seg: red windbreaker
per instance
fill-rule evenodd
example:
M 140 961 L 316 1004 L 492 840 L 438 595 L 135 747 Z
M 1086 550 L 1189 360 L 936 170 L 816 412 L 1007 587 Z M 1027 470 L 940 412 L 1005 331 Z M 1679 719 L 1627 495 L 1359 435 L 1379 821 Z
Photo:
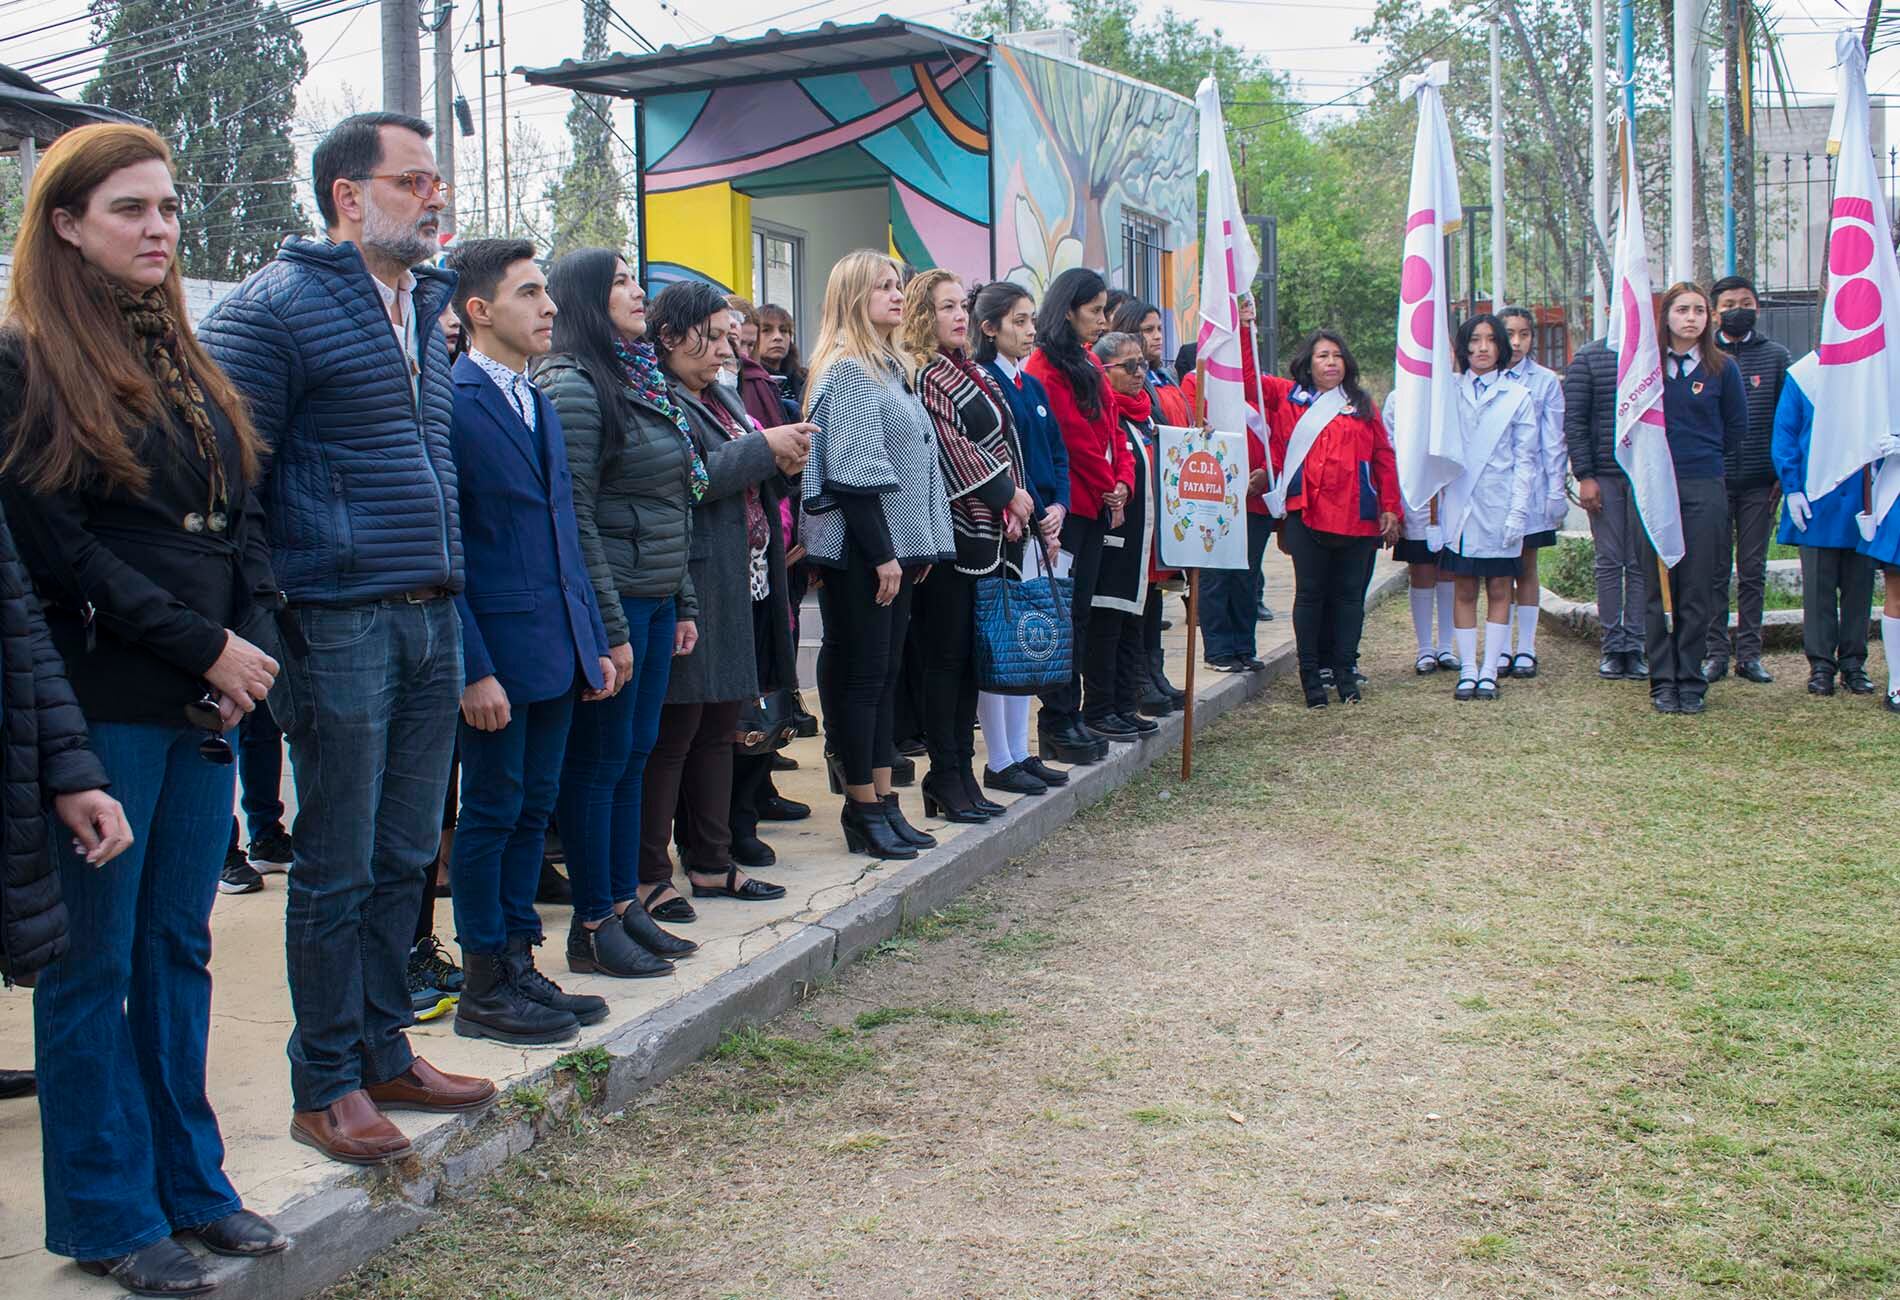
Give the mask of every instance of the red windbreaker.
M 1315 531 L 1354 536 L 1378 536 L 1380 513 L 1401 514 L 1400 494 L 1392 445 L 1377 412 L 1352 410 L 1336 416 L 1323 430 L 1303 461 L 1299 494 L 1288 494 L 1287 511 L 1300 510 L 1306 527 Z M 1262 384 L 1275 468 L 1283 467 L 1291 433 L 1305 410 L 1288 399 L 1294 385 L 1290 380 L 1268 375 Z
M 1091 520 L 1102 514 L 1102 498 L 1119 483 L 1134 487 L 1135 473 L 1133 458 L 1120 427 L 1114 395 L 1099 361 L 1089 352 L 1099 386 L 1098 413 L 1090 417 L 1079 407 L 1066 376 L 1037 348 L 1030 356 L 1023 368 L 1041 382 L 1047 392 L 1051 412 L 1060 430 L 1068 453 L 1071 490 L 1070 514 Z

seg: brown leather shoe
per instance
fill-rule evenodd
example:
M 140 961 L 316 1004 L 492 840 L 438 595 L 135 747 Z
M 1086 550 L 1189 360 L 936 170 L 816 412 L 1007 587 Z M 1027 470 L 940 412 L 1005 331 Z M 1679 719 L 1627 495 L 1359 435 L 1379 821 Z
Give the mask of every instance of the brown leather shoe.
M 334 1160 L 357 1165 L 379 1165 L 403 1159 L 414 1153 L 408 1138 L 384 1116 L 366 1091 L 360 1089 L 347 1094 L 321 1111 L 295 1111 L 290 1128 L 291 1138 L 321 1151 Z
M 367 1095 L 381 1110 L 404 1110 L 444 1113 L 464 1112 L 485 1106 L 497 1096 L 497 1087 L 487 1079 L 445 1073 L 417 1056 L 408 1071 L 394 1079 L 367 1088 Z

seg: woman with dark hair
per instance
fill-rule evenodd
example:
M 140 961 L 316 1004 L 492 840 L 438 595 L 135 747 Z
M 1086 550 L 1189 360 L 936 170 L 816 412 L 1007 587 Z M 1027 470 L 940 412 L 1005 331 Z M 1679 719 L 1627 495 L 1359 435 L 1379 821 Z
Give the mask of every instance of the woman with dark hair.
M 1154 427 L 1152 401 L 1144 383 L 1146 362 L 1138 337 L 1110 330 L 1098 339 L 1093 350 L 1107 373 L 1123 440 L 1135 462 L 1134 488 L 1119 518 L 1105 534 L 1103 557 L 1092 604 L 1085 677 L 1084 719 L 1090 729 L 1113 740 L 1132 741 L 1159 728 L 1139 711 L 1145 684 L 1152 689 L 1142 621 L 1148 608 L 1156 535 L 1154 527 Z
M 1191 420 L 1187 399 L 1177 378 L 1164 360 L 1165 331 L 1161 311 L 1151 303 L 1132 298 L 1120 304 L 1113 314 L 1108 328 L 1112 331 L 1130 335 L 1138 339 L 1142 347 L 1144 366 L 1143 384 L 1150 398 L 1155 423 L 1187 427 Z
M 764 902 L 784 896 L 784 887 L 748 877 L 731 856 L 731 810 L 735 733 L 742 702 L 795 683 L 786 598 L 783 541 L 777 526 L 776 476 L 800 472 L 810 444 L 808 424 L 753 428 L 736 396 L 716 379 L 732 355 L 732 313 L 721 293 L 696 279 L 669 285 L 652 304 L 649 325 L 672 405 L 681 412 L 708 479 L 692 513 L 688 569 L 698 606 L 702 638 L 695 652 L 674 665 L 642 796 L 640 877 L 648 910 L 659 920 L 693 921 L 692 906 L 673 891 L 669 845 L 677 802 L 685 798 L 686 870 L 695 896 Z
M 786 308 L 768 302 L 758 308 L 758 340 L 755 356 L 779 388 L 781 400 L 786 406 L 787 418 L 797 418 L 803 399 L 806 377 L 797 342 L 794 319 Z
M 1444 490 L 1442 522 L 1445 542 L 1437 570 L 1455 582 L 1453 637 L 1461 665 L 1455 700 L 1496 700 L 1500 651 L 1510 644 L 1510 606 L 1526 527 L 1538 483 L 1536 415 L 1529 390 L 1503 373 L 1511 357 L 1505 326 L 1496 316 L 1478 313 L 1464 321 L 1454 337 L 1454 355 L 1461 372 L 1458 383 L 1466 449 L 1464 472 Z M 1486 596 L 1486 622 L 1481 655 L 1476 627 L 1478 590 L 1482 581 Z
M 50 840 L 69 923 L 70 953 L 41 974 L 33 997 L 48 1250 L 141 1294 L 203 1294 L 217 1282 L 173 1234 L 192 1234 L 218 1254 L 253 1256 L 284 1250 L 288 1239 L 243 1205 L 223 1170 L 224 1144 L 206 1090 L 211 915 L 235 799 L 233 753 L 223 735 L 264 701 L 277 675 L 273 616 L 281 607 L 254 485 L 264 452 L 237 391 L 193 335 L 176 260 L 180 206 L 166 143 L 144 127 L 97 124 L 72 131 L 50 146 L 35 175 L 13 250 L 11 295 L 0 339 L 0 424 L 5 426 L 4 501 L 52 634 L 24 665 L 8 659 L 6 677 L 37 676 L 55 647 L 91 729 L 92 757 L 70 743 L 47 788 L 55 798 Z M 14 821 L 24 810 L 9 801 L 8 845 L 43 835 Z M 31 703 L 8 698 L 7 727 L 16 743 Z M 124 808 L 95 792 L 107 779 Z
M 1399 489 L 1393 449 L 1376 409 L 1361 385 L 1358 367 L 1341 334 L 1322 328 L 1304 342 L 1290 363 L 1291 378 L 1261 377 L 1272 458 L 1280 485 L 1266 497 L 1271 512 L 1283 520 L 1280 545 L 1293 561 L 1295 573 L 1294 629 L 1303 691 L 1309 708 L 1327 707 L 1327 693 L 1320 669 L 1329 667 L 1342 703 L 1358 703 L 1361 694 L 1353 672 L 1363 628 L 1366 569 L 1381 537 L 1392 541 L 1399 531 Z M 1332 663 L 1320 663 L 1323 646 Z
M 648 333 L 645 295 L 625 260 L 612 248 L 587 248 L 568 253 L 551 266 L 547 286 L 558 307 L 550 352 L 534 372 L 561 419 L 582 547 L 619 681 L 614 695 L 575 706 L 556 809 L 574 899 L 567 958 L 571 970 L 629 978 L 660 977 L 698 945 L 663 931 L 638 903 L 643 782 L 676 656 L 693 654 L 698 641 L 698 607 L 687 565 L 693 504 L 704 494 L 708 476 L 680 405 L 671 397 Z
M 1057 563 L 1072 578 L 1075 670 L 1069 683 L 1043 694 L 1038 743 L 1043 755 L 1071 763 L 1095 763 L 1106 757 L 1107 740 L 1082 724 L 1081 665 L 1086 661 L 1088 628 L 1107 527 L 1119 524 L 1134 483 L 1135 470 L 1104 370 L 1090 349 L 1106 329 L 1107 285 L 1099 273 L 1076 267 L 1057 276 L 1048 289 L 1036 319 L 1037 348 L 1023 368 L 1042 383 L 1069 456 L 1071 499 L 1060 537 L 1064 559 Z

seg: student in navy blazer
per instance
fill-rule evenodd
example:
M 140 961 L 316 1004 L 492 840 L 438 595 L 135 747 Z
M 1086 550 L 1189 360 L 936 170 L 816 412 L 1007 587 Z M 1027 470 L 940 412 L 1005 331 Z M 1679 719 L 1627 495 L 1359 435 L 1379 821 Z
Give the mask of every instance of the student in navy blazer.
M 462 806 L 451 865 L 455 922 L 467 976 L 454 1027 L 460 1035 L 518 1043 L 560 1042 L 607 1013 L 604 999 L 568 996 L 533 969 L 533 948 L 543 937 L 534 902 L 549 815 L 553 808 L 576 699 L 604 697 L 616 686 L 605 632 L 580 545 L 567 458 L 555 409 L 526 376 L 528 360 L 549 350 L 555 307 L 528 242 L 487 238 L 460 245 L 449 261 L 460 276 L 453 304 L 469 335 L 470 349 L 455 363 L 451 440 L 456 463 L 467 586 L 455 599 L 463 633 L 466 684 L 461 705 Z

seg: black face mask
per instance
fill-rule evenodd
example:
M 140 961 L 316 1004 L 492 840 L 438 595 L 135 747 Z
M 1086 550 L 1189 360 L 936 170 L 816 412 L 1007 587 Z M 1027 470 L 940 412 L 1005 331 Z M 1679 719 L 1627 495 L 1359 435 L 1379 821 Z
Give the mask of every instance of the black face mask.
M 1754 328 L 1757 318 L 1757 311 L 1753 308 L 1734 308 L 1722 313 L 1720 319 L 1721 328 L 1730 338 L 1740 339 L 1746 337 Z

